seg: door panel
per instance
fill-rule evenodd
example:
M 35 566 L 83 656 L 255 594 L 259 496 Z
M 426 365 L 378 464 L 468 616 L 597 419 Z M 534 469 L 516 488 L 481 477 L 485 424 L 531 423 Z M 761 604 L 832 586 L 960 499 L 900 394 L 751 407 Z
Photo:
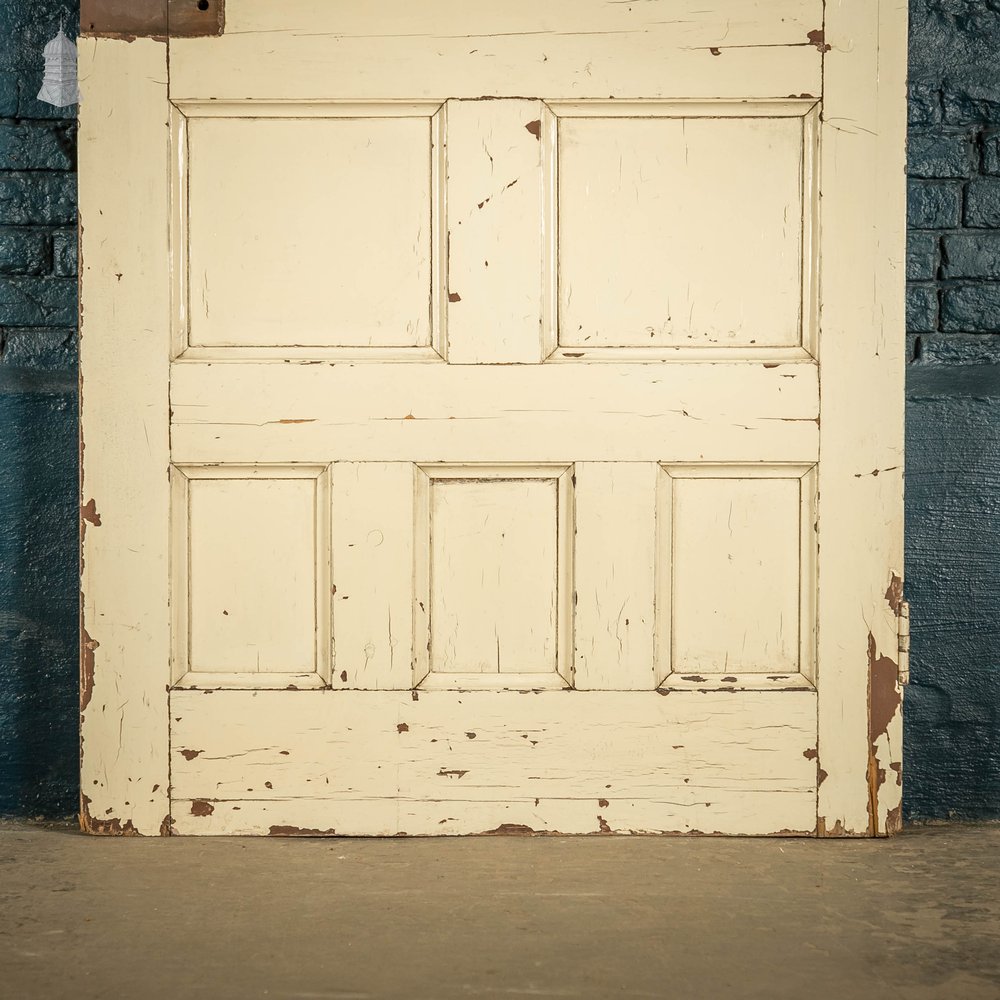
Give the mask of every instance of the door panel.
M 575 115 L 559 120 L 559 345 L 572 348 L 794 347 L 802 345 L 803 278 L 815 264 L 804 252 L 805 216 L 812 213 L 813 157 L 806 158 L 806 143 L 813 143 L 813 102 L 796 104 L 718 105 L 703 107 L 704 118 L 682 105 L 634 104 L 623 109 L 575 108 Z
M 84 541 L 84 825 L 97 832 L 328 834 L 602 833 L 885 834 L 899 824 L 899 695 L 891 657 L 901 569 L 900 208 L 905 12 L 900 2 L 854 2 L 653 3 L 359 4 L 229 0 L 221 37 L 83 41 L 84 489 L 102 512 Z
M 179 833 L 396 835 L 400 834 L 682 832 L 759 834 L 809 830 L 815 821 L 815 692 L 641 695 L 629 692 L 428 692 L 371 694 L 363 692 L 226 692 L 230 710 L 221 719 L 207 707 L 219 694 L 175 692 L 171 709 L 180 719 L 172 733 L 173 822 Z

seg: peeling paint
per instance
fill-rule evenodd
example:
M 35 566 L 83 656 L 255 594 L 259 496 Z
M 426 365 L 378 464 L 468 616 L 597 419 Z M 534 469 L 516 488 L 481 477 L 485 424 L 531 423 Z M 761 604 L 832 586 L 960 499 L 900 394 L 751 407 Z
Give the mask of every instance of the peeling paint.
M 99 642 L 91 638 L 85 627 L 81 631 L 80 673 L 81 677 L 80 684 L 80 709 L 82 714 L 88 707 L 93 693 L 95 670 L 95 664 L 94 651 L 101 646 Z
M 878 805 L 880 790 L 886 779 L 886 769 L 879 766 L 878 740 L 888 734 L 889 728 L 900 709 L 902 697 L 898 681 L 898 664 L 892 657 L 879 655 L 874 635 L 869 631 L 868 642 L 869 682 L 869 752 L 868 775 L 869 797 L 868 808 L 870 833 L 877 836 L 879 832 Z M 894 809 L 888 813 L 885 834 L 896 832 L 892 825 L 899 822 L 899 817 L 892 815 L 898 811 Z M 894 587 L 891 583 L 886 599 Z M 901 769 L 897 774 L 897 782 L 901 774 Z
M 869 724 L 869 738 L 874 750 L 874 744 L 880 736 L 886 734 L 901 705 L 901 695 L 898 683 L 898 669 L 896 661 L 890 657 L 878 654 L 874 635 L 869 631 L 868 644 L 870 711 Z
M 80 821 L 80 827 L 83 832 L 93 835 L 102 836 L 113 836 L 136 837 L 141 835 L 134 825 L 131 819 L 126 820 L 124 825 L 118 817 L 103 818 L 99 819 L 92 816 L 89 807 L 92 800 L 85 794 L 81 794 Z
M 825 38 L 825 31 L 822 29 L 816 29 L 808 33 L 807 37 L 810 43 L 816 47 L 818 51 L 824 54 L 832 50 L 832 46 L 826 43 Z
M 817 821 L 817 836 L 823 838 L 835 838 L 855 836 L 857 835 L 847 831 L 843 824 L 842 820 L 838 818 L 832 825 L 828 825 L 827 818 L 820 816 Z
M 537 119 L 525 124 L 525 129 L 537 139 L 540 140 L 541 134 L 541 119 Z
M 101 517 L 96 508 L 96 500 L 92 498 L 85 504 L 81 505 L 81 517 L 83 521 L 95 527 L 100 527 L 102 523 Z
M 324 830 L 313 828 L 302 828 L 294 826 L 284 825 L 272 825 L 269 829 L 268 835 L 275 837 L 323 837 L 336 836 L 336 830 L 331 828 Z
M 189 761 L 193 760 L 205 751 L 201 750 L 197 750 L 183 749 L 179 751 L 184 758 Z
M 482 831 L 480 836 L 527 836 L 542 835 L 546 831 L 537 831 L 526 825 L 522 824 L 504 823 L 491 830 Z
M 405 723 L 399 723 L 396 728 L 398 733 L 404 733 L 409 731 L 409 726 Z
M 901 606 L 903 601 L 903 582 L 901 577 L 897 573 L 892 573 L 890 583 L 885 593 L 885 598 L 888 603 L 890 608 L 895 616 L 899 618 Z
M 159 830 L 159 835 L 162 837 L 172 835 L 172 816 L 168 813 L 161 823 Z
M 191 804 L 191 815 L 199 817 L 206 817 L 214 813 L 214 807 L 211 803 L 204 800 L 194 800 Z

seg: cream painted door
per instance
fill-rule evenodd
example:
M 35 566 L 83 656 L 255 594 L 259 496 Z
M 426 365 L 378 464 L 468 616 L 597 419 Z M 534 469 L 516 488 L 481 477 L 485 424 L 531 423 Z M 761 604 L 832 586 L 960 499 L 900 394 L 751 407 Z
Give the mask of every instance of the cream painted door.
M 84 461 L 83 826 L 100 833 L 413 835 L 529 832 L 868 835 L 898 828 L 901 779 L 895 621 L 901 602 L 902 333 L 901 288 L 905 3 L 885 0 L 684 0 L 383 3 L 235 0 L 203 12 L 215 35 L 197 38 L 197 5 L 171 0 L 172 23 L 151 38 L 82 37 L 83 413 Z

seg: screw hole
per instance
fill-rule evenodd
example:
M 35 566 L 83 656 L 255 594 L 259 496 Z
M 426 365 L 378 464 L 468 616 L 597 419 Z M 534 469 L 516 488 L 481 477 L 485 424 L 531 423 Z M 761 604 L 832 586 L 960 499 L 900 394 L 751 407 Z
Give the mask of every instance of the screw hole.
M 210 6 L 209 0 L 198 0 L 197 8 L 201 11 L 207 11 Z

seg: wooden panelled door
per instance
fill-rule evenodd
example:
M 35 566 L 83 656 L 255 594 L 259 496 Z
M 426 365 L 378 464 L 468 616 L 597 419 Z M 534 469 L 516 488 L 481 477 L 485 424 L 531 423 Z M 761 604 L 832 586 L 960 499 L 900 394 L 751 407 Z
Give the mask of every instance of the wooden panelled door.
M 902 600 L 902 299 L 905 0 L 529 0 L 354 3 L 311 0 L 177 0 L 124 6 L 93 0 L 80 42 L 83 301 L 83 826 L 98 833 L 414 835 L 541 832 L 886 835 L 900 826 L 901 740 L 896 644 Z

